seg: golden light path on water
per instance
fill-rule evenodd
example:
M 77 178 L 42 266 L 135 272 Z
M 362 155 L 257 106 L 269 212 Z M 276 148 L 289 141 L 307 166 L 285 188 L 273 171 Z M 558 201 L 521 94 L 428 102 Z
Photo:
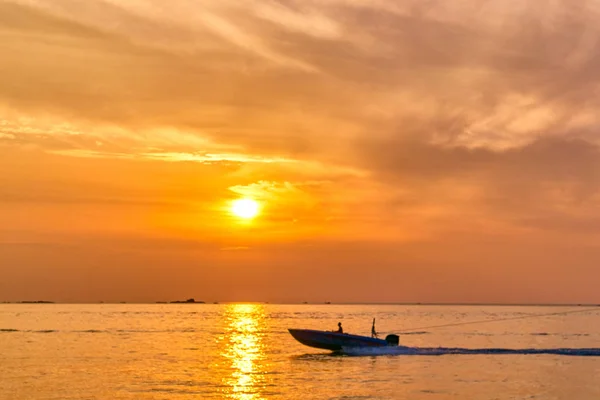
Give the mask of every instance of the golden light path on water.
M 265 311 L 262 305 L 252 304 L 233 304 L 228 306 L 224 314 L 226 323 L 225 334 L 217 339 L 223 348 L 222 356 L 229 365 L 230 374 L 223 376 L 223 392 L 229 398 L 239 400 L 251 400 L 262 399 L 266 388 L 272 384 L 271 380 L 266 372 L 266 363 L 265 345 L 263 341 L 266 324 Z

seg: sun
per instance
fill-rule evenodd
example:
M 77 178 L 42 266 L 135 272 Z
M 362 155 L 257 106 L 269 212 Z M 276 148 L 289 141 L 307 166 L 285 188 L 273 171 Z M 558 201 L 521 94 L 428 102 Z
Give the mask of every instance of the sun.
M 259 210 L 259 204 L 255 200 L 249 199 L 237 199 L 232 204 L 231 210 L 233 214 L 241 218 L 248 219 L 254 218 L 258 214 Z

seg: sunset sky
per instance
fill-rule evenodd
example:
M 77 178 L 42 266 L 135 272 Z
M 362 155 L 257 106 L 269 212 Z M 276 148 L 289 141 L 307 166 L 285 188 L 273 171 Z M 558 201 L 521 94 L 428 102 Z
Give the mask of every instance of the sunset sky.
M 0 301 L 37 300 L 76 301 L 150 301 L 194 298 L 207 301 L 347 302 L 600 302 L 600 1 L 431 0 L 0 0 Z M 245 219 L 232 213 L 232 201 L 251 198 L 259 204 L 258 216 Z

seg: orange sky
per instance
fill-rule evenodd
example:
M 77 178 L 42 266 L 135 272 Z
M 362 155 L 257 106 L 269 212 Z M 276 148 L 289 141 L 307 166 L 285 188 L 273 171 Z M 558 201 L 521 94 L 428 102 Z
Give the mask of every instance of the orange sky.
M 0 0 L 0 300 L 113 301 L 156 301 L 193 297 L 207 301 L 458 302 L 600 302 L 597 286 L 600 276 L 600 1 L 539 1 L 306 0 L 252 1 L 143 0 Z M 230 202 L 241 197 L 260 201 L 261 214 L 249 222 L 231 215 Z

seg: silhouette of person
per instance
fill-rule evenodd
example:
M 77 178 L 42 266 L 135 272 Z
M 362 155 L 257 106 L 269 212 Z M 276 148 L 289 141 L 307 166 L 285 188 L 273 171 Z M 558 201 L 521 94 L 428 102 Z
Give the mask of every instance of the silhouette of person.
M 371 337 L 376 338 L 377 338 L 377 333 L 375 327 L 375 319 L 373 319 L 373 321 L 371 333 Z
M 343 330 L 341 322 L 338 322 L 338 328 L 337 333 L 344 333 Z

